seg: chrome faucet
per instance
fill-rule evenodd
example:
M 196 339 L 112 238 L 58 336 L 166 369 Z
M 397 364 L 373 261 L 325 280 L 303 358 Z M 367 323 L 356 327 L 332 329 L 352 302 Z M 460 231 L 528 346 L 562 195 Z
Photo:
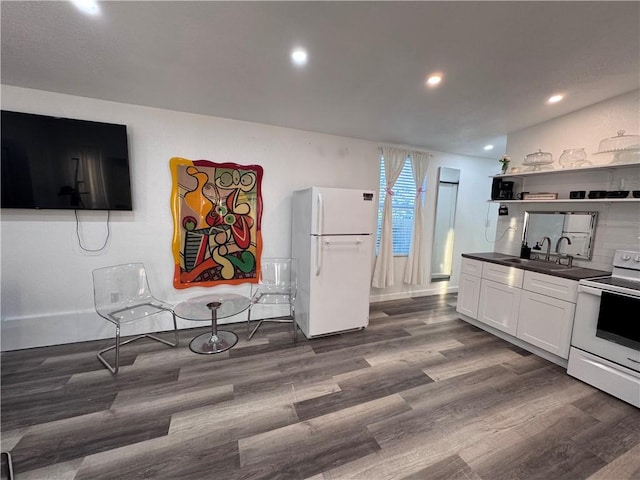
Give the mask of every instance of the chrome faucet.
M 565 254 L 561 254 L 560 251 L 560 246 L 562 239 L 566 239 L 567 241 L 567 245 L 571 245 L 572 244 L 571 239 L 565 236 L 561 236 L 557 241 L 556 246 L 556 251 L 558 255 L 556 262 L 557 264 L 561 264 L 560 259 L 566 257 L 568 258 L 568 262 L 567 266 L 571 267 L 572 265 L 573 258 L 571 255 Z
M 551 241 L 549 237 L 546 236 L 542 238 L 542 239 L 540 242 L 540 246 L 541 248 L 544 244 L 545 240 L 547 241 L 547 248 L 545 256 L 545 261 L 550 261 L 550 253 Z
M 566 239 L 568 245 L 571 245 L 572 243 L 569 237 L 565 236 L 561 236 L 557 241 L 556 246 L 556 252 L 560 253 L 560 246 L 562 239 Z

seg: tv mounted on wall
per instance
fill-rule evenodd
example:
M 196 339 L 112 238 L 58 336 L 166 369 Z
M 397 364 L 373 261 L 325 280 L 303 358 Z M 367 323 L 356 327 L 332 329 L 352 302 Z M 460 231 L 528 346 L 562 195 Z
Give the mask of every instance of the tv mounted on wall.
M 1 110 L 1 208 L 96 210 L 132 210 L 132 201 L 126 125 L 120 125 L 7 111 Z

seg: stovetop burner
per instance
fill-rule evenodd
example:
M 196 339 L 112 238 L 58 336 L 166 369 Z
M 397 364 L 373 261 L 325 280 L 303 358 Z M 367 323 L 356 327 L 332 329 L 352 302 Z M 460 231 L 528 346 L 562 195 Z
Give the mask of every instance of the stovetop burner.
M 640 291 L 640 281 L 618 277 L 612 277 L 599 278 L 595 279 L 590 279 L 589 282 L 602 284 L 625 288 L 633 290 Z

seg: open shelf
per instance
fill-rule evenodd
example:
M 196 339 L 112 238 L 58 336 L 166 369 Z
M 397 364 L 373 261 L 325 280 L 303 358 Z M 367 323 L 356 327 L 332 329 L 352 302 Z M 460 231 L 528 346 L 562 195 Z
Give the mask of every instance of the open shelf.
M 640 167 L 640 162 L 635 162 L 631 163 L 613 163 L 601 165 L 594 165 L 586 167 L 572 168 L 564 168 L 534 171 L 499 174 L 491 176 L 490 178 L 518 178 L 531 176 L 535 176 L 555 174 L 576 173 L 580 172 L 613 170 L 627 168 L 636 168 Z
M 601 199 L 566 199 L 544 200 L 488 200 L 488 202 L 493 203 L 505 204 L 510 203 L 541 203 L 539 204 L 548 203 L 640 203 L 640 198 L 625 198 L 621 199 L 611 198 L 603 198 Z

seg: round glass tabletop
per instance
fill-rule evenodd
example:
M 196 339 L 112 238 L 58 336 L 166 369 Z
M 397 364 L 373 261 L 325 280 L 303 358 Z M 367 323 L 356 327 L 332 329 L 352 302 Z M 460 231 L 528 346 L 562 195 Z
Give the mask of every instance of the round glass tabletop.
M 244 296 L 235 294 L 208 294 L 189 299 L 178 304 L 174 309 L 175 314 L 182 319 L 196 321 L 212 321 L 212 315 L 211 311 L 206 305 L 212 302 L 218 302 L 222 305 L 217 309 L 216 314 L 217 319 L 221 319 L 233 316 L 243 312 L 249 308 L 250 303 L 250 299 Z

